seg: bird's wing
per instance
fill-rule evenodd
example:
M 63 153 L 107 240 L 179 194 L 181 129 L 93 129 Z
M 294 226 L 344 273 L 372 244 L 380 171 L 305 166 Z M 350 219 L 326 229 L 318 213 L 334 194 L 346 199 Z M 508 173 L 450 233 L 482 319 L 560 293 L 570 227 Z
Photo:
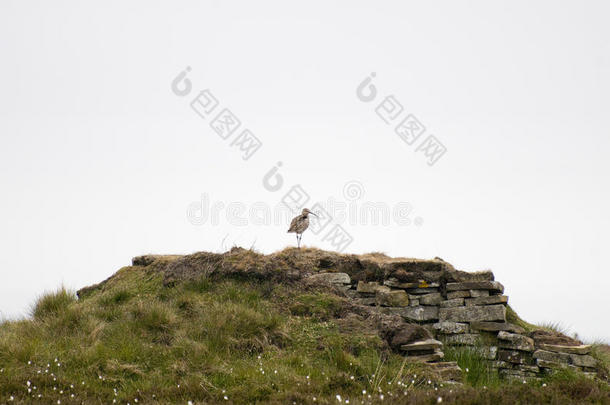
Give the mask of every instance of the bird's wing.
M 300 216 L 296 216 L 298 217 L 293 218 L 291 222 L 290 226 L 287 232 L 290 233 L 290 232 L 294 232 L 296 231 L 296 227 L 298 220 Z

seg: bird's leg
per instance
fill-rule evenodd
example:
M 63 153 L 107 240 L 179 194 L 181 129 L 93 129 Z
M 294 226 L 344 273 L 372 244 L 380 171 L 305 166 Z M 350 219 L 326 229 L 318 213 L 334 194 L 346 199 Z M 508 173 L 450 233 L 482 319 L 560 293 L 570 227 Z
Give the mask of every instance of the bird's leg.
M 299 249 L 300 247 L 300 240 L 299 235 L 300 234 L 296 233 L 297 243 Z

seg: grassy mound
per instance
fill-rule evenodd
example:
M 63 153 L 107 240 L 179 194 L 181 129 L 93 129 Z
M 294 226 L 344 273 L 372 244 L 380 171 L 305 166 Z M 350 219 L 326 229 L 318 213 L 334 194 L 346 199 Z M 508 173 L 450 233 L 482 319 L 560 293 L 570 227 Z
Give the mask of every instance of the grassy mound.
M 527 384 L 503 383 L 482 366 L 476 356 L 459 350 L 446 354 L 470 370 L 465 374 L 463 386 L 448 386 L 424 366 L 409 362 L 389 349 L 387 345 L 364 320 L 349 315 L 347 300 L 328 289 L 300 284 L 295 276 L 285 278 L 286 268 L 269 266 L 258 270 L 255 277 L 244 277 L 257 262 L 230 258 L 235 266 L 223 273 L 221 263 L 212 263 L 209 272 L 189 272 L 189 261 L 212 260 L 196 255 L 185 261 L 178 257 L 149 257 L 121 270 L 103 283 L 76 293 L 63 289 L 40 297 L 33 308 L 31 319 L 3 322 L 0 326 L 0 403 L 86 404 L 109 403 L 133 404 L 138 403 L 305 403 L 358 403 L 436 403 L 440 401 L 466 403 L 610 403 L 610 392 L 604 383 L 569 374 L 556 375 L 543 382 Z M 270 258 L 290 269 L 300 266 L 320 267 L 319 257 L 310 263 L 290 250 Z M 259 257 L 253 252 L 239 252 L 241 258 Z M 339 264 L 322 262 L 322 267 Z

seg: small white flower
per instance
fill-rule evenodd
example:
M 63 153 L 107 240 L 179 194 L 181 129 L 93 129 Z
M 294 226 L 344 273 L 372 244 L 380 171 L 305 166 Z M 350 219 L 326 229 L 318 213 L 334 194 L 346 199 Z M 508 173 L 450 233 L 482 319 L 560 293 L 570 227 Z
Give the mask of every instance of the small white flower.
M 14 397 L 12 396 L 10 396 L 9 399 L 10 401 L 14 401 Z
M 29 387 L 31 384 L 32 383 L 28 380 L 26 383 L 27 386 Z
M 382 394 L 379 396 L 380 400 L 383 400 L 384 399 L 384 395 Z
M 31 361 L 28 361 L 28 365 L 31 365 Z
M 465 368 L 465 371 L 468 372 L 469 372 L 469 368 Z
M 362 395 L 366 395 L 366 390 L 363 390 L 362 393 Z
M 543 382 L 542 387 L 546 387 L 547 385 L 548 384 L 544 383 Z
M 228 397 L 226 395 L 222 398 L 224 398 L 224 400 L 228 400 Z
M 336 396 L 337 401 L 342 402 L 341 396 L 338 394 Z
M 138 403 L 138 399 L 136 397 L 134 400 L 135 403 Z
M 189 400 L 187 403 L 187 405 L 193 405 L 193 402 Z
M 61 400 L 57 400 L 57 404 L 61 404 Z
M 437 399 L 437 403 L 441 403 L 442 401 L 442 397 L 438 397 Z
M 73 394 L 71 394 L 71 398 L 74 398 L 76 396 Z

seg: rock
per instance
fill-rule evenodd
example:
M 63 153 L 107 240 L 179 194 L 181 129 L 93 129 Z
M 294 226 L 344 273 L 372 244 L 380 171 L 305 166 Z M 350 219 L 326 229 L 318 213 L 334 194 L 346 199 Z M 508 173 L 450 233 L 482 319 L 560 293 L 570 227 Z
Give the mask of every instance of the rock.
M 534 381 L 538 380 L 538 379 L 535 373 L 523 371 L 516 369 L 500 369 L 499 374 L 503 379 L 516 381 L 521 382 L 525 381 L 526 382 Z
M 439 292 L 435 292 L 435 293 L 426 294 L 419 296 L 419 303 L 422 305 L 439 305 L 442 300 L 443 302 L 443 298 Z
M 498 369 L 501 368 L 511 368 L 513 364 L 509 363 L 508 363 L 504 361 L 496 360 L 491 362 L 491 366 Z
M 413 288 L 432 288 L 436 287 L 437 288 L 441 286 L 438 282 L 430 281 L 426 281 L 426 275 L 424 275 L 424 279 L 419 280 L 411 282 L 403 282 L 399 281 L 395 278 L 390 278 L 384 281 L 384 285 L 395 288 L 400 288 L 404 289 Z M 428 280 L 435 278 L 433 277 L 428 277 Z
M 446 345 L 462 345 L 475 346 L 479 345 L 480 334 L 457 334 L 455 335 L 449 335 L 443 339 Z
M 424 340 L 433 339 L 431 334 L 424 328 L 421 325 L 404 323 L 399 326 L 398 325 L 399 329 L 388 330 L 387 333 L 390 334 L 389 341 L 391 348 L 397 350 L 403 345 L 411 343 L 417 341 Z
M 485 358 L 489 360 L 493 360 L 496 359 L 498 348 L 497 346 L 481 346 L 478 350 L 481 355 Z
M 389 291 L 377 290 L 375 301 L 377 305 L 391 307 L 405 307 L 409 305 L 409 299 L 407 293 L 403 290 L 393 290 Z
M 483 296 L 475 298 L 465 298 L 465 306 L 482 305 L 505 304 L 508 302 L 508 296 L 502 295 L 495 295 L 493 296 Z
M 531 373 L 535 374 L 540 372 L 540 370 L 538 366 L 532 365 L 527 365 L 522 364 L 518 365 L 514 365 L 513 370 L 517 370 L 529 373 Z
M 446 295 L 448 300 L 454 299 L 457 298 L 463 298 L 470 297 L 470 291 L 468 290 L 460 290 L 462 291 L 458 291 L 448 292 Z
M 459 282 L 482 281 L 493 281 L 494 277 L 493 273 L 489 270 L 477 272 L 468 272 L 455 270 L 446 272 L 445 276 L 446 282 Z
M 467 323 L 460 323 L 454 322 L 445 321 L 437 323 L 432 325 L 433 329 L 441 333 L 446 334 L 457 334 L 468 333 L 469 327 Z
M 469 290 L 470 296 L 471 297 L 487 297 L 490 295 L 488 290 Z
M 330 273 L 321 273 L 313 274 L 306 279 L 311 282 L 317 283 L 330 284 L 350 284 L 351 280 L 348 274 L 344 273 Z
M 505 331 L 522 334 L 525 333 L 525 329 L 517 325 L 512 324 L 504 322 L 471 322 L 470 327 L 472 329 L 486 331 Z
M 589 355 L 569 354 L 570 358 L 573 365 L 581 367 L 586 367 L 595 368 L 597 365 L 597 360 L 591 356 Z
M 462 371 L 455 361 L 451 362 L 444 362 L 430 363 L 430 366 L 433 372 L 434 372 L 439 376 L 441 380 L 445 381 L 449 380 L 456 381 L 462 381 Z
M 428 306 L 420 306 L 416 307 L 392 308 L 386 308 L 387 311 L 400 315 L 404 318 L 409 321 L 423 321 L 438 320 L 439 316 L 438 315 L 439 311 L 438 307 Z
M 438 315 L 440 320 L 444 320 L 458 322 L 494 321 L 505 321 L 506 313 L 506 309 L 504 305 L 489 305 L 487 306 L 476 306 L 447 308 L 440 308 Z
M 415 342 L 408 344 L 404 344 L 400 346 L 401 350 L 408 352 L 428 350 L 432 350 L 441 349 L 443 345 L 440 341 L 433 339 L 426 339 L 428 340 L 423 340 Z
M 572 346 L 579 346 L 584 344 L 581 341 L 577 340 L 555 331 L 549 330 L 537 329 L 528 335 L 536 341 L 536 345 L 545 344 L 555 345 Z
M 533 358 L 541 360 L 548 362 L 557 363 L 569 364 L 571 360 L 570 359 L 570 355 L 563 353 L 552 352 L 543 350 L 537 350 L 533 352 Z
M 419 306 L 419 299 L 409 297 L 409 306 Z
M 578 354 L 584 355 L 585 354 L 589 354 L 591 350 L 592 345 L 580 345 L 576 346 L 556 345 L 549 344 L 543 343 L 537 343 L 537 347 L 541 349 L 549 351 L 565 353 Z
M 440 307 L 443 308 L 448 308 L 453 307 L 464 306 L 464 298 L 455 298 L 453 299 L 446 300 L 440 302 Z
M 504 288 L 502 284 L 496 281 L 466 281 L 468 282 L 448 283 L 447 282 L 446 287 L 447 291 L 475 290 L 488 290 L 491 292 L 497 292 L 504 293 Z
M 375 297 L 363 297 L 361 298 L 354 298 L 354 301 L 358 304 L 367 306 L 371 306 L 376 305 L 376 301 Z
M 536 363 L 538 367 L 543 368 L 563 368 L 567 367 L 567 364 L 552 362 L 540 359 L 536 359 Z
M 410 294 L 418 294 L 416 295 L 425 294 L 434 293 L 439 291 L 439 289 L 437 288 L 427 287 L 429 288 L 411 288 L 407 289 L 407 292 Z
M 380 285 L 378 282 L 371 282 L 359 281 L 357 285 L 357 287 L 356 291 L 360 293 L 364 293 L 375 294 L 378 289 L 379 289 Z
M 444 354 L 442 351 L 438 351 L 431 354 L 412 356 L 408 356 L 407 358 L 412 361 L 417 362 L 433 362 L 441 360 L 444 356 Z
M 528 363 L 530 358 L 526 352 L 519 351 L 513 350 L 499 349 L 497 355 L 498 360 L 510 363 L 517 364 L 524 364 Z
M 534 340 L 528 337 L 523 335 L 510 333 L 505 331 L 499 331 L 497 336 L 500 341 L 499 347 L 517 350 L 528 351 L 534 351 Z

